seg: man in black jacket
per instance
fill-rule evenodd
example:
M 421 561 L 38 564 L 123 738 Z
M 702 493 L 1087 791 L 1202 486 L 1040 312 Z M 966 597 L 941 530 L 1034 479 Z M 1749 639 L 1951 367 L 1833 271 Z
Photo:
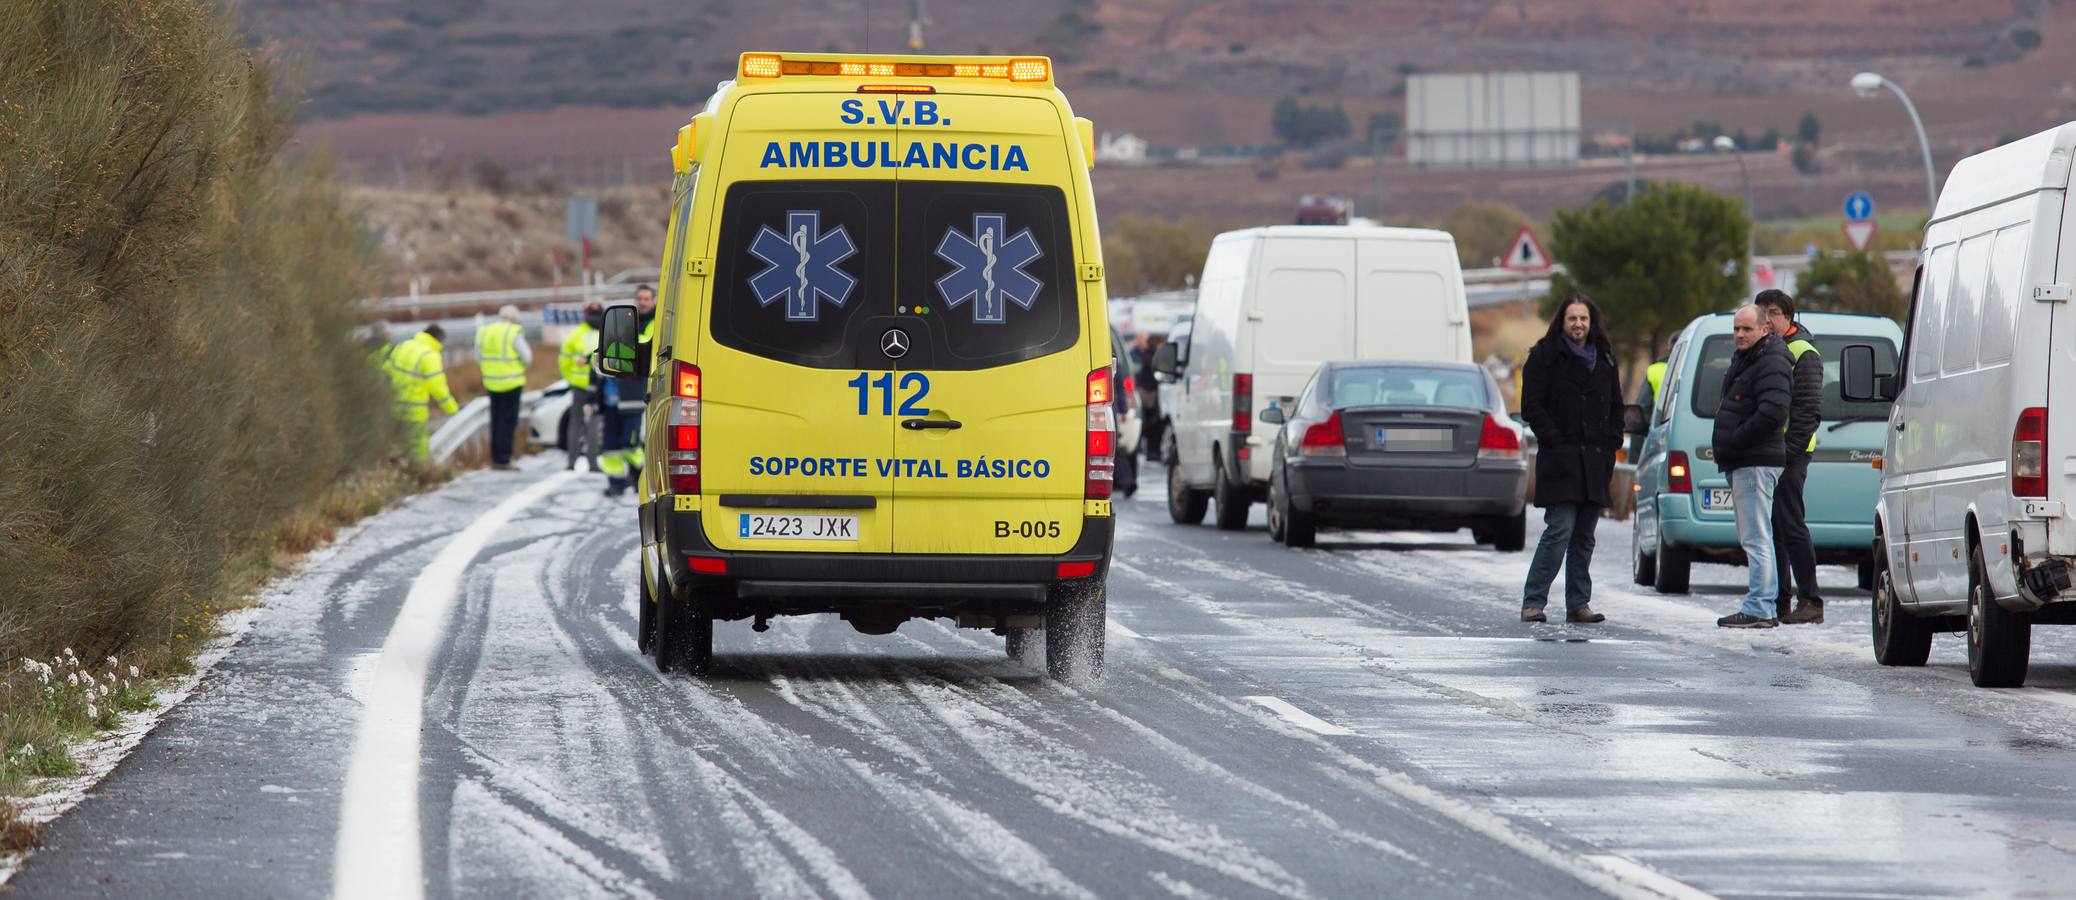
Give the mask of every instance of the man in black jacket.
M 1542 339 L 1531 350 L 1522 370 L 1521 413 L 1537 439 L 1535 504 L 1545 508 L 1546 527 L 1535 550 L 1523 592 L 1522 622 L 1545 622 L 1548 592 L 1561 564 L 1566 574 L 1567 621 L 1596 624 L 1606 618 L 1589 607 L 1591 584 L 1589 570 L 1597 521 L 1611 501 L 1608 493 L 1616 451 L 1623 437 L 1620 383 L 1610 342 L 1601 324 L 1598 308 L 1584 295 L 1573 294 L 1559 305 Z
M 1824 377 L 1822 357 L 1813 344 L 1814 336 L 1796 319 L 1793 299 L 1783 291 L 1771 289 L 1761 292 L 1753 302 L 1765 313 L 1768 330 L 1783 341 L 1793 363 L 1793 383 L 1789 416 L 1785 436 L 1785 464 L 1775 491 L 1773 523 L 1779 612 L 1781 624 L 1814 624 L 1823 622 L 1823 604 L 1816 581 L 1816 554 L 1806 520 L 1804 488 L 1822 414 Z M 1791 599 L 1796 607 L 1790 612 Z
M 1792 363 L 1781 339 L 1767 331 L 1762 310 L 1749 304 L 1737 310 L 1732 326 L 1737 350 L 1726 373 L 1714 425 L 1712 443 L 1716 466 L 1730 478 L 1738 537 L 1748 560 L 1748 589 L 1738 612 L 1717 620 L 1720 627 L 1769 628 L 1777 627 L 1777 572 L 1774 566 L 1772 524 L 1774 491 L 1785 463 L 1784 431 L 1792 395 Z

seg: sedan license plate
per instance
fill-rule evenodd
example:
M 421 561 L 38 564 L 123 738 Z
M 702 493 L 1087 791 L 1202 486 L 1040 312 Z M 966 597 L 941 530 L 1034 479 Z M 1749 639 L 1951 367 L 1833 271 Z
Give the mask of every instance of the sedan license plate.
M 739 514 L 739 539 L 779 539 L 804 540 L 856 541 L 858 533 L 858 516 L 766 514 L 747 514 Z
M 1396 427 L 1392 428 L 1378 427 L 1376 431 L 1376 443 L 1388 452 L 1446 452 L 1453 448 L 1453 428 L 1412 428 Z
M 1726 488 L 1707 488 L 1704 493 L 1702 499 L 1702 505 L 1705 510 L 1730 510 L 1734 506 L 1731 489 Z

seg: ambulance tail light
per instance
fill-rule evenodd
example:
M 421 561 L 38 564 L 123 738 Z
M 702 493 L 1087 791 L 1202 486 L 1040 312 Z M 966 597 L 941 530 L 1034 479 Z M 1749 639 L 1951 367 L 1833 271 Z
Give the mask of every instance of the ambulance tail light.
M 699 460 L 702 376 L 698 366 L 679 361 L 674 363 L 672 375 L 672 395 L 665 425 L 670 438 L 667 448 L 667 464 L 671 494 L 695 495 L 700 492 Z
M 1103 500 L 1111 498 L 1115 463 L 1115 413 L 1112 403 L 1112 369 L 1104 366 L 1089 373 L 1086 384 L 1086 446 L 1087 454 L 1085 488 L 1085 498 Z
M 2011 444 L 2010 465 L 2011 493 L 2017 497 L 2044 497 L 2047 493 L 2047 480 L 2045 476 L 2047 425 L 2047 410 L 2043 406 L 2022 410 L 2015 424 Z
M 1688 457 L 1684 451 L 1668 451 L 1667 456 L 1667 488 L 1670 493 L 1692 494 L 1692 485 Z

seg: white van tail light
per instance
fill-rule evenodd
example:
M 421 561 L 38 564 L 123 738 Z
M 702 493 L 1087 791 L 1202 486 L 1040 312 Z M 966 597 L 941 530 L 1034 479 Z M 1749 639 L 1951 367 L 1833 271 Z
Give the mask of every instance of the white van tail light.
M 1518 461 L 1523 459 L 1523 449 L 1519 433 L 1512 427 L 1502 424 L 1489 413 L 1484 419 L 1478 447 L 1478 458 L 1482 460 L 1507 460 Z
M 1115 461 L 1116 427 L 1112 396 L 1111 367 L 1104 367 L 1088 373 L 1086 394 L 1087 448 L 1085 499 L 1109 499 L 1112 495 Z
M 681 361 L 673 362 L 673 396 L 670 401 L 666 424 L 670 438 L 667 448 L 667 462 L 671 494 L 695 495 L 700 492 L 699 459 L 702 375 L 698 367 Z
M 2047 423 L 2047 410 L 2043 407 L 2032 407 L 2021 412 L 2014 427 L 2010 453 L 2011 494 L 2020 497 L 2044 497 L 2048 493 L 2045 474 Z

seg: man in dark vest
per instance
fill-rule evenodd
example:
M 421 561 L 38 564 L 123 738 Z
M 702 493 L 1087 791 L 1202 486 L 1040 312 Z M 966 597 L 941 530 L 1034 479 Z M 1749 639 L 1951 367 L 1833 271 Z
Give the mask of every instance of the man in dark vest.
M 1823 603 L 1816 580 L 1816 554 L 1806 519 L 1804 488 L 1822 417 L 1824 379 L 1823 360 L 1813 344 L 1814 335 L 1796 319 L 1793 299 L 1783 291 L 1771 289 L 1759 293 L 1753 302 L 1765 315 L 1769 331 L 1783 341 L 1793 362 L 1793 380 L 1788 420 L 1785 432 L 1785 464 L 1775 491 L 1773 522 L 1780 620 L 1782 624 L 1820 624 L 1823 620 Z
M 1595 303 L 1576 292 L 1560 303 L 1543 338 L 1532 348 L 1522 369 L 1521 413 L 1537 440 L 1534 502 L 1545 509 L 1545 528 L 1534 553 L 1523 594 L 1522 622 L 1544 622 L 1549 589 L 1561 565 L 1566 574 L 1567 621 L 1593 624 L 1606 618 L 1590 608 L 1591 584 L 1589 569 L 1598 519 L 1611 502 L 1609 487 L 1617 450 L 1623 439 L 1622 391 L 1612 349 Z

